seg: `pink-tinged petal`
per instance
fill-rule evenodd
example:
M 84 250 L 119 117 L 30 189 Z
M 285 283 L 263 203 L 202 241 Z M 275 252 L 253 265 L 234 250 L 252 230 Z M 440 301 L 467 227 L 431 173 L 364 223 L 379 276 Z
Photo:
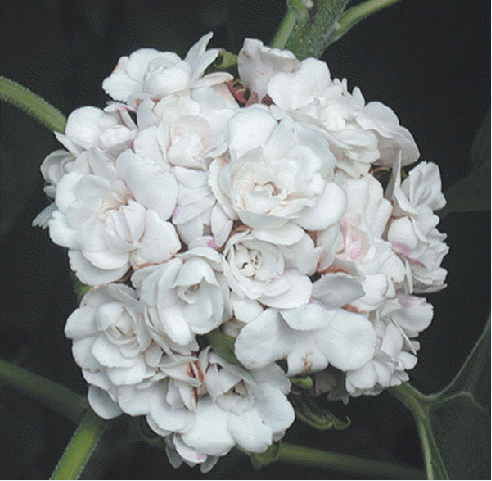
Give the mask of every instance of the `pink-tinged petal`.
M 116 417 L 123 413 L 123 412 L 116 402 L 112 400 L 107 392 L 101 389 L 91 385 L 88 391 L 88 401 L 93 410 L 103 419 L 111 419 Z
M 287 355 L 291 350 L 293 345 L 293 341 L 289 335 L 290 329 L 279 316 L 277 311 L 273 309 L 267 309 L 254 320 L 245 325 L 236 339 L 235 346 L 235 353 L 238 360 L 248 369 L 261 369 L 272 363 L 276 360 L 281 359 Z
M 406 253 L 408 254 L 410 250 L 416 249 L 420 241 L 416 235 L 413 222 L 411 221 L 409 217 L 402 217 L 392 220 L 390 223 L 387 238 L 393 245 L 394 250 L 404 255 Z
M 325 369 L 328 365 L 328 361 L 326 356 L 318 345 L 320 341 L 323 342 L 323 333 L 318 330 L 303 332 L 297 331 L 292 331 L 291 335 L 294 340 L 292 349 L 287 357 L 288 369 L 287 374 L 290 376 L 300 374 L 304 374 Z
M 227 420 L 229 413 L 214 405 L 210 398 L 202 398 L 197 405 L 195 422 L 192 428 L 186 432 L 182 434 L 182 440 L 188 445 L 192 447 L 199 452 L 209 455 L 224 455 L 236 444 L 227 427 Z
M 346 207 L 346 196 L 343 190 L 334 183 L 328 183 L 323 193 L 314 207 L 306 207 L 296 221 L 300 226 L 308 230 L 320 230 L 328 228 L 329 226 L 338 222 L 345 211 Z
M 175 434 L 173 437 L 173 443 L 179 456 L 180 456 L 188 463 L 192 465 L 204 463 L 207 458 L 207 455 L 199 452 L 189 446 L 182 441 L 181 436 Z
M 283 309 L 291 309 L 302 305 L 308 303 L 312 292 L 312 284 L 308 276 L 302 274 L 295 270 L 287 270 L 280 279 L 289 283 L 291 287 L 280 294 L 272 297 L 265 295 L 261 296 L 258 300 L 268 306 Z
M 322 303 L 327 307 L 333 309 L 337 309 L 361 297 L 365 294 L 360 282 L 353 277 L 343 273 L 329 274 L 324 275 L 317 281 L 313 285 L 312 297 Z
M 125 274 L 128 269 L 128 265 L 125 265 L 120 268 L 108 270 L 99 269 L 91 264 L 87 259 L 85 259 L 81 252 L 77 250 L 69 250 L 69 256 L 71 269 L 75 272 L 80 281 L 89 285 L 96 286 L 113 282 L 118 280 Z
M 282 317 L 291 328 L 297 331 L 308 331 L 323 328 L 333 321 L 337 314 L 337 310 L 330 310 L 320 305 L 314 303 L 310 303 L 294 309 L 288 309 L 280 311 Z
M 336 315 L 326 329 L 327 334 L 323 339 L 323 343 L 318 345 L 333 366 L 344 371 L 353 369 L 357 369 L 361 367 L 374 356 L 376 341 L 376 334 L 371 322 L 364 317 L 360 315 L 348 312 L 344 310 L 338 310 Z
M 238 415 L 231 412 L 228 417 L 227 427 L 235 442 L 243 449 L 249 452 L 259 453 L 263 452 L 273 443 L 272 430 L 269 426 L 264 423 L 257 410 L 251 409 Z
M 394 312 L 391 316 L 394 322 L 406 330 L 417 333 L 426 329 L 431 323 L 433 316 L 433 306 L 422 298 L 411 296 L 400 295 L 399 298 L 402 308 Z

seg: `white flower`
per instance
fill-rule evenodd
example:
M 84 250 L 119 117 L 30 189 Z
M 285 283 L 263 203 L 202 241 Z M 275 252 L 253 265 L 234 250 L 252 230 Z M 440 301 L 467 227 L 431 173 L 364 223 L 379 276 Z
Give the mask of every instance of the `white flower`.
M 254 228 L 275 230 L 292 223 L 291 232 L 300 231 L 300 227 L 310 230 L 321 230 L 338 221 L 345 208 L 345 196 L 342 190 L 332 181 L 335 159 L 326 142 L 315 131 L 297 124 L 290 119 L 285 119 L 278 123 L 271 113 L 256 106 L 241 109 L 228 123 L 230 160 L 224 157 L 214 160 L 210 167 L 210 183 L 219 202 L 230 217 L 238 217 L 244 223 Z
M 74 171 L 63 176 L 56 188 L 56 208 L 48 222 L 51 237 L 54 242 L 68 248 L 72 268 L 82 282 L 92 285 L 99 285 L 117 280 L 123 276 L 131 265 L 137 267 L 142 264 L 163 262 L 177 253 L 181 246 L 175 229 L 166 219 L 171 215 L 173 208 L 173 183 L 177 187 L 173 176 L 161 171 L 157 166 L 146 163 L 133 153 L 125 152 L 118 157 L 116 169 L 103 152 L 93 149 L 85 154 L 93 173 L 85 174 Z M 163 188 L 167 188 L 170 195 L 163 198 L 160 194 Z M 131 201 L 132 194 L 139 202 Z
M 147 365 L 145 358 L 145 352 L 150 345 L 151 339 L 146 329 L 141 306 L 132 289 L 120 284 L 110 284 L 98 289 L 89 291 L 84 297 L 79 308 L 73 312 L 66 322 L 65 335 L 73 341 L 73 353 L 75 361 L 82 369 L 87 380 L 96 387 L 90 391 L 89 400 L 94 409 L 104 417 L 108 417 L 110 413 L 120 414 L 114 405 L 116 386 L 136 384 L 152 376 L 154 370 Z
M 391 109 L 378 102 L 372 102 L 366 105 L 361 92 L 357 87 L 351 95 L 348 91 L 346 81 L 332 80 L 325 62 L 310 58 L 301 61 L 291 72 L 278 72 L 269 80 L 267 90 L 275 105 L 291 115 L 300 122 L 316 125 L 325 131 L 325 135 L 337 159 L 337 166 L 344 170 L 351 176 L 355 178 L 368 172 L 371 163 L 390 165 L 396 164 L 401 151 L 403 165 L 407 165 L 417 160 L 420 155 L 414 140 L 409 131 L 399 125 L 399 120 Z
M 290 383 L 279 367 L 275 365 L 271 365 L 260 371 L 248 373 L 242 368 L 229 365 L 214 353 L 210 353 L 208 366 L 205 371 L 204 382 L 210 396 L 203 397 L 198 401 L 195 413 L 195 422 L 191 428 L 173 436 L 171 442 L 170 449 L 174 451 L 174 463 L 179 464 L 176 454 L 190 465 L 207 463 L 203 470 L 208 470 L 208 464 L 216 462 L 214 457 L 226 454 L 234 445 L 248 452 L 262 453 L 275 441 L 281 439 L 295 418 L 294 410 L 285 395 L 290 391 Z
M 154 49 L 139 49 L 128 57 L 121 57 L 113 73 L 102 84 L 103 89 L 114 99 L 125 102 L 134 102 L 138 99 L 148 97 L 157 98 L 189 89 L 209 86 L 225 82 L 233 78 L 230 74 L 219 72 L 203 76 L 206 69 L 217 57 L 219 50 L 215 49 L 206 50 L 207 45 L 213 34 L 209 33 L 201 38 L 189 51 L 185 59 L 181 60 L 178 55 L 172 52 L 160 52 Z
M 329 364 L 341 370 L 356 369 L 360 367 L 373 357 L 376 340 L 376 334 L 370 322 L 362 316 L 340 309 L 329 309 L 317 303 L 311 303 L 295 309 L 285 310 L 267 309 L 255 319 L 244 326 L 235 342 L 235 352 L 238 359 L 248 369 L 259 369 L 277 360 L 286 358 L 288 365 L 288 374 L 292 375 L 322 370 Z
M 244 81 L 251 91 L 257 94 L 260 101 L 264 98 L 267 93 L 267 86 L 271 77 L 278 72 L 290 72 L 298 63 L 298 61 L 293 53 L 289 51 L 266 47 L 261 41 L 254 39 L 246 38 L 242 48 L 238 55 L 238 69 L 241 80 Z
M 132 278 L 134 285 L 139 289 L 140 297 L 146 304 L 145 316 L 149 330 L 158 344 L 168 351 L 169 340 L 180 346 L 193 346 L 195 342 L 195 334 L 205 334 L 216 328 L 227 318 L 229 313 L 228 290 L 222 271 L 220 255 L 210 247 L 197 247 L 175 257 L 161 266 L 150 266 L 137 271 Z
M 254 235 L 247 232 L 232 234 L 224 249 L 223 269 L 229 285 L 234 292 L 240 297 L 255 300 L 261 303 L 272 307 L 287 308 L 297 307 L 308 302 L 311 295 L 312 285 L 309 277 L 293 267 L 291 263 L 287 261 L 281 248 L 273 243 L 265 242 L 257 239 Z
M 55 136 L 70 152 L 76 155 L 93 147 L 99 148 L 106 151 L 113 151 L 117 154 L 129 147 L 130 143 L 137 133 L 136 126 L 128 112 L 134 109 L 122 104 L 111 104 L 104 110 L 89 106 L 76 109 L 69 116 L 65 128 L 64 134 L 56 132 Z
M 396 202 L 395 207 L 389 227 L 387 237 L 392 244 L 394 251 L 407 260 L 411 273 L 411 290 L 418 292 L 431 292 L 439 290 L 445 287 L 444 281 L 447 273 L 440 265 L 449 248 L 445 243 L 446 235 L 439 232 L 435 227 L 439 221 L 439 217 L 432 212 L 445 206 L 445 200 L 441 190 L 441 182 L 438 168 L 435 164 L 423 162 L 411 170 L 407 178 L 400 184 L 400 170 L 396 169 L 394 175 L 393 197 Z
M 377 343 L 375 353 L 372 359 L 356 370 L 348 370 L 346 374 L 345 387 L 350 396 L 371 395 L 377 395 L 385 388 L 398 385 L 409 380 L 405 370 L 414 368 L 417 362 L 416 353 L 416 343 L 410 342 L 398 326 L 393 323 L 381 319 L 376 321 Z
M 350 305 L 359 310 L 366 311 L 375 309 L 382 306 L 387 298 L 393 298 L 395 291 L 395 284 L 403 281 L 405 274 L 405 267 L 396 254 L 392 251 L 390 242 L 383 240 L 383 235 L 392 210 L 391 203 L 384 198 L 382 188 L 378 181 L 369 174 L 357 180 L 351 179 L 338 178 L 347 195 L 348 203 L 346 211 L 342 217 L 339 224 L 343 240 L 341 249 L 336 252 L 333 263 L 322 272 L 334 272 L 341 271 L 352 276 L 361 283 L 365 295 L 353 301 Z

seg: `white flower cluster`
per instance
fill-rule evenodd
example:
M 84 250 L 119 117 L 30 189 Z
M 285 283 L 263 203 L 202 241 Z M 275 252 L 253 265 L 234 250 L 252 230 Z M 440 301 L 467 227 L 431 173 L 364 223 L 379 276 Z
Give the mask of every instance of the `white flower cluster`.
M 66 335 L 73 340 L 73 354 L 89 385 L 89 403 L 99 415 L 107 419 L 121 414 L 144 415 L 151 428 L 165 439 L 171 464 L 200 464 L 204 472 L 233 447 L 260 454 L 281 437 L 294 420 L 294 410 L 286 396 L 290 391 L 289 375 L 313 375 L 315 393 L 327 393 L 329 400 L 376 393 L 407 380 L 406 370 L 415 367 L 419 345 L 414 339 L 431 322 L 433 307 L 417 294 L 443 289 L 446 271 L 439 266 L 448 249 L 436 227 L 439 218 L 432 212 L 445 206 L 437 165 L 422 162 L 401 179 L 402 167 L 413 163 L 420 157 L 414 140 L 389 108 L 378 102 L 366 103 L 357 87 L 349 94 L 346 80 L 331 79 L 326 63 L 312 58 L 299 62 L 291 52 L 265 47 L 260 41 L 247 38 L 237 60 L 242 86 L 228 73 L 205 73 L 220 51 L 206 48 L 212 33 L 193 46 L 183 61 L 174 53 L 142 49 L 121 60 L 102 86 L 114 100 L 104 110 L 85 106 L 70 114 L 64 134 L 56 137 L 69 151 L 56 151 L 45 159 L 41 169 L 47 184 L 45 192 L 55 200 L 34 222 L 48 227 L 53 242 L 68 248 L 71 267 L 81 281 L 93 287 L 67 321 Z M 235 354 L 241 366 L 225 361 L 211 347 L 206 334 L 217 329 L 235 338 Z M 390 171 L 387 187 L 379 178 Z M 278 365 L 284 359 L 286 372 Z

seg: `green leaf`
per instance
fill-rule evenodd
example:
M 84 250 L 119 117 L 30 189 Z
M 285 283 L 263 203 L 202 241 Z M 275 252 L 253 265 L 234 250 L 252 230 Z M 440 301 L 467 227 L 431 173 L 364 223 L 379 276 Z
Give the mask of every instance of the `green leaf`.
M 491 117 L 490 113 L 484 120 L 475 137 L 471 150 L 471 159 L 474 165 L 471 173 L 453 185 L 444 193 L 447 200 L 447 205 L 438 213 L 442 220 L 449 212 L 485 211 L 490 209 L 491 195 L 490 179 L 491 177 L 491 141 L 490 137 L 491 125 Z
M 278 460 L 281 446 L 281 442 L 276 442 L 269 446 L 269 447 L 265 452 L 261 453 L 250 453 L 250 458 L 254 469 L 257 470 L 261 469 L 262 467 Z
M 235 355 L 234 347 L 235 343 L 235 338 L 232 337 L 223 333 L 219 329 L 215 329 L 206 335 L 214 351 L 228 363 L 242 367 L 241 363 L 237 359 Z
M 19 84 L 0 75 L 0 99 L 8 102 L 20 108 L 51 130 L 63 133 L 65 128 L 66 120 L 62 113 L 46 101 L 26 88 Z
M 85 284 L 80 281 L 76 275 L 72 272 L 70 272 L 70 276 L 73 283 L 75 295 L 76 295 L 77 301 L 80 305 L 80 303 L 83 297 L 91 288 L 91 286 Z
M 318 405 L 311 395 L 303 391 L 301 394 L 295 394 L 290 397 L 296 413 L 296 418 L 313 427 L 319 430 L 328 430 L 333 428 L 337 430 L 342 430 L 346 428 L 350 425 L 350 421 L 347 417 L 345 421 L 341 421 L 330 411 Z
M 490 479 L 490 433 L 491 429 L 490 416 L 490 317 L 482 334 L 471 353 L 454 379 L 445 389 L 436 394 L 425 396 L 407 383 L 392 389 L 392 393 L 408 407 L 414 415 L 421 438 L 428 479 Z

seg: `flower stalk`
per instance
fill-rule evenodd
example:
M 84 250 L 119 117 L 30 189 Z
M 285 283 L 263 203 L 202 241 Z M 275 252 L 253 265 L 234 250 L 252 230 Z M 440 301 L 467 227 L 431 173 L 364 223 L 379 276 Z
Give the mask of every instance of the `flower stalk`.
M 346 11 L 339 19 L 336 23 L 331 35 L 328 40 L 328 45 L 338 40 L 354 26 L 362 20 L 376 12 L 395 3 L 400 0 L 370 0 L 355 6 Z
M 57 132 L 64 133 L 66 118 L 61 112 L 39 96 L 17 83 L 0 75 L 0 99 L 8 102 L 23 110 L 49 129 Z
M 4 360 L 0 360 L 0 383 L 2 382 L 21 391 L 25 394 L 38 400 L 50 408 L 55 410 L 67 418 L 76 423 L 80 421 L 88 407 L 86 399 L 63 386 L 39 375 L 33 373 L 14 364 Z
M 55 469 L 52 474 L 51 479 L 78 479 L 102 435 L 109 423 L 98 416 L 90 409 L 83 418 L 66 448 Z
M 286 443 L 282 443 L 278 456 L 278 460 L 283 462 L 309 466 L 316 466 L 325 469 L 347 472 L 360 473 L 366 475 L 399 479 L 425 479 L 424 471 L 395 464 L 366 459 L 354 456 L 338 453 L 297 446 Z

